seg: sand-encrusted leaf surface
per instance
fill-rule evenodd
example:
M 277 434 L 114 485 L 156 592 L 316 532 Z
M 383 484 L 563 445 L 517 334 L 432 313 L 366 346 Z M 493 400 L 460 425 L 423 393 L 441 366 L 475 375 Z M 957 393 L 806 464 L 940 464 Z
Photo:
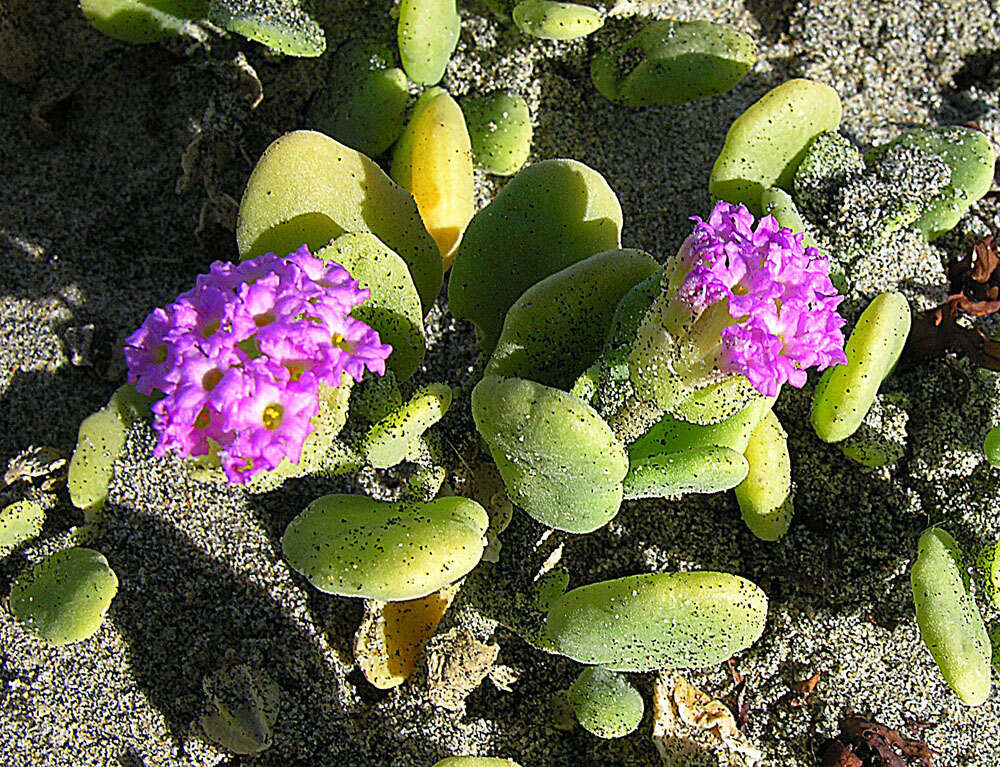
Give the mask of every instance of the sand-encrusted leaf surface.
M 331 260 L 344 266 L 361 287 L 371 290 L 371 295 L 363 304 L 352 311 L 352 315 L 378 331 L 381 342 L 392 345 L 392 353 L 386 361 L 387 368 L 391 370 L 399 381 L 405 381 L 415 372 L 424 358 L 425 350 L 421 301 L 408 268 L 404 260 L 372 234 L 343 234 L 328 246 L 315 253 L 318 257 Z
M 596 254 L 545 278 L 526 290 L 508 311 L 497 346 L 486 368 L 487 375 L 512 376 L 533 380 L 557 388 L 569 389 L 578 375 L 598 357 L 618 302 L 633 286 L 653 273 L 658 267 L 652 257 L 638 250 L 622 249 Z
M 20 575 L 11 588 L 9 606 L 14 615 L 51 645 L 58 646 L 87 639 L 98 630 L 118 588 L 118 579 L 105 557 L 97 551 L 83 547 L 74 547 L 53 553 Z
M 542 523 L 568 532 L 588 533 L 606 524 L 618 511 L 623 495 L 622 482 L 628 467 L 624 446 L 594 409 L 578 398 L 566 392 L 524 379 L 487 376 L 473 389 L 472 410 L 478 430 L 486 442 L 504 480 L 511 501 Z
M 329 495 L 316 500 L 291 522 L 282 538 L 282 550 L 287 561 L 317 588 L 327 593 L 389 601 L 415 599 L 439 590 L 467 574 L 479 561 L 483 552 L 483 540 L 489 521 L 485 510 L 474 501 L 457 497 L 442 498 L 431 502 L 381 502 L 357 495 Z
M 603 665 L 620 670 L 637 671 L 683 667 L 706 667 L 722 662 L 754 642 L 762 634 L 767 610 L 767 597 L 759 587 L 739 576 L 716 572 L 690 572 L 635 575 L 579 587 L 566 593 L 555 602 L 546 619 L 545 634 L 551 650 L 568 656 L 582 663 Z
M 576 160 L 545 160 L 527 167 L 513 177 L 491 203 L 474 216 L 457 251 L 449 285 L 449 308 L 455 316 L 473 321 L 481 336 L 480 346 L 486 353 L 493 349 L 499 337 L 507 310 L 525 290 L 546 277 L 593 254 L 619 247 L 622 222 L 621 206 L 611 188 L 599 173 Z
M 294 131 L 275 140 L 262 155 L 250 177 L 240 205 L 236 235 L 241 257 L 246 260 L 268 252 L 287 254 L 306 244 L 314 252 L 342 233 L 372 233 L 406 262 L 421 298 L 422 308 L 426 311 L 440 290 L 442 279 L 442 263 L 434 243 L 424 227 L 412 197 L 395 183 L 371 160 L 357 151 L 315 131 Z

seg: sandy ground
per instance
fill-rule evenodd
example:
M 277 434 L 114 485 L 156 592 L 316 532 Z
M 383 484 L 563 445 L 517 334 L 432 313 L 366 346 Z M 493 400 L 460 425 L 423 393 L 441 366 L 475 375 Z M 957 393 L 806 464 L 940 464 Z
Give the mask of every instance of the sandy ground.
M 361 616 L 361 602 L 318 594 L 281 561 L 278 538 L 290 519 L 314 497 L 337 490 L 392 494 L 399 477 L 370 473 L 336 482 L 301 480 L 263 496 L 192 481 L 179 461 L 151 458 L 152 432 L 139 424 L 119 461 L 97 547 L 106 554 L 122 583 L 106 623 L 93 639 L 60 649 L 47 648 L 0 610 L 0 764 L 13 766 L 426 765 L 452 753 L 508 755 L 527 767 L 658 764 L 648 712 L 637 733 L 614 742 L 554 729 L 553 694 L 569 685 L 577 668 L 569 660 L 545 656 L 478 614 L 470 596 L 460 598 L 449 619 L 500 645 L 500 663 L 518 679 L 507 692 L 488 680 L 455 713 L 431 706 L 419 681 L 392 693 L 376 691 L 351 664 L 350 640 Z M 69 2 L 9 3 L 23 20 L 0 62 L 0 273 L 0 466 L 29 445 L 46 445 L 70 452 L 80 420 L 103 404 L 124 375 L 116 347 L 153 307 L 167 303 L 214 260 L 236 254 L 224 215 L 197 234 L 202 205 L 211 198 L 225 213 L 226 195 L 237 201 L 255 160 L 272 138 L 304 124 L 307 102 L 324 80 L 327 60 L 297 61 L 267 55 L 257 46 L 211 34 L 144 47 L 121 46 L 90 30 Z M 478 570 L 467 590 L 516 578 L 511 560 L 530 560 L 562 543 L 574 585 L 648 570 L 717 569 L 740 573 L 765 587 L 772 604 L 763 639 L 734 660 L 747 679 L 748 735 L 770 765 L 813 766 L 815 749 L 851 711 L 918 735 L 939 752 L 934 765 L 984 767 L 1000 763 L 1000 701 L 970 711 L 948 690 L 917 635 L 906 573 L 918 534 L 931 522 L 942 522 L 970 552 L 999 535 L 1000 474 L 984 464 L 979 446 L 987 428 L 1000 419 L 1000 383 L 952 359 L 898 372 L 888 386 L 911 403 L 907 457 L 891 470 L 864 470 L 815 438 L 806 424 L 810 389 L 785 394 L 776 410 L 791 435 L 797 516 L 787 537 L 767 545 L 747 533 L 729 494 L 627 504 L 612 523 L 592 536 L 550 536 L 520 514 L 503 539 L 508 557 Z M 664 257 L 681 243 L 692 215 L 706 212 L 708 173 L 731 121 L 769 88 L 792 76 L 812 76 L 834 85 L 845 103 L 844 132 L 866 146 L 914 125 L 977 122 L 1000 146 L 1000 24 L 995 3 L 953 1 L 698 2 L 620 3 L 605 29 L 584 42 L 534 42 L 492 18 L 484 5 L 466 4 L 461 42 L 442 84 L 457 96 L 506 85 L 526 95 L 536 124 L 532 158 L 573 157 L 603 172 L 623 203 L 626 244 Z M 761 61 L 731 93 L 680 107 L 627 109 L 610 104 L 594 91 L 586 69 L 593 50 L 635 15 L 728 21 L 755 35 Z M 282 702 L 272 749 L 255 759 L 233 758 L 198 736 L 201 681 L 228 655 L 258 663 L 280 685 Z M 944 262 L 963 251 L 961 232 L 937 247 L 885 253 L 859 268 L 850 301 L 857 306 L 880 290 L 902 288 L 917 306 L 940 298 Z M 431 351 L 419 379 L 464 384 L 475 356 L 471 328 L 450 320 L 439 302 Z M 391 3 L 327 3 L 321 16 L 332 49 L 360 30 L 392 40 Z M 48 498 L 47 538 L 0 565 L 0 593 L 23 564 L 60 545 L 80 517 L 61 499 Z M 261 79 L 265 100 L 253 111 L 232 63 L 242 51 Z M 458 400 L 446 436 L 461 448 L 472 444 L 466 401 Z M 734 693 L 725 666 L 689 675 L 716 697 Z M 207 143 L 195 176 L 178 188 L 184 151 L 199 134 Z M 1000 229 L 995 203 L 982 203 L 965 229 L 977 234 Z M 93 324 L 95 338 L 81 366 L 70 362 L 74 329 Z M 818 671 L 822 676 L 806 707 L 789 706 L 789 689 Z M 497 179 L 478 176 L 481 204 L 497 189 Z M 649 701 L 652 674 L 633 677 Z M 23 486 L 3 491 L 6 502 L 27 492 Z

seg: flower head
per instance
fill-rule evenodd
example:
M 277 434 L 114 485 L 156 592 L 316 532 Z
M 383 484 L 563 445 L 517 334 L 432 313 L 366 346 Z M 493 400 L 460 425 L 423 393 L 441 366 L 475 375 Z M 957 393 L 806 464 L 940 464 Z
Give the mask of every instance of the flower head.
M 719 201 L 706 222 L 694 216 L 695 228 L 682 250 L 682 258 L 691 265 L 675 296 L 694 315 L 713 305 L 725 301 L 731 322 L 722 329 L 718 365 L 724 371 L 743 374 L 762 395 L 774 397 L 783 382 L 799 388 L 806 382 L 806 367 L 821 369 L 846 362 L 842 329 L 844 321 L 836 310 L 842 299 L 830 281 L 828 259 L 820 257 L 816 248 L 803 246 L 803 235 L 779 226 L 773 217 L 767 215 L 754 225 L 754 218 L 746 207 Z
M 266 254 L 237 265 L 216 261 L 194 286 L 165 308 L 156 308 L 126 341 L 125 354 L 131 382 L 145 395 L 157 390 L 166 395 L 153 406 L 158 440 L 155 452 L 158 456 L 172 450 L 186 456 L 200 456 L 216 450 L 229 482 L 244 483 L 260 471 L 273 469 L 285 458 L 298 462 L 305 439 L 315 430 L 312 421 L 319 409 L 319 386 L 339 386 L 345 374 L 360 382 L 365 370 L 382 375 L 392 347 L 382 344 L 376 331 L 348 313 L 370 297 L 341 265 L 314 257 L 305 246 L 285 257 Z

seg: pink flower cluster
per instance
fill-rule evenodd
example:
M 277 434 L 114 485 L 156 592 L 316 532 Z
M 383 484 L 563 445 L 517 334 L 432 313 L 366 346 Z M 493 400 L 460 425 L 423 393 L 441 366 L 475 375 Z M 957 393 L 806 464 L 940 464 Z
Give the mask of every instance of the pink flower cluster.
M 706 222 L 695 216 L 696 228 L 686 244 L 692 265 L 676 296 L 695 313 L 724 300 L 733 323 L 723 329 L 719 366 L 723 371 L 742 373 L 761 394 L 774 397 L 784 382 L 800 388 L 805 382 L 807 367 L 823 368 L 846 363 L 842 327 L 845 321 L 836 310 L 842 299 L 830 281 L 828 259 L 820 257 L 815 247 L 803 248 L 802 234 L 779 226 L 772 216 L 765 216 L 753 229 L 754 217 L 746 207 L 719 201 Z
M 319 385 L 339 386 L 345 373 L 359 382 L 365 369 L 381 375 L 392 347 L 381 343 L 376 331 L 348 314 L 370 296 L 341 265 L 314 257 L 305 246 L 285 257 L 266 254 L 237 265 L 213 262 L 209 274 L 199 276 L 193 289 L 182 294 L 166 308 L 156 308 L 126 341 L 125 354 L 131 381 L 139 392 L 150 396 L 155 389 L 166 395 L 153 405 L 157 435 L 156 456 L 172 450 L 188 457 L 217 453 L 229 482 L 243 484 L 258 472 L 275 468 L 284 457 L 297 464 L 306 438 L 315 430 L 311 420 L 319 411 Z

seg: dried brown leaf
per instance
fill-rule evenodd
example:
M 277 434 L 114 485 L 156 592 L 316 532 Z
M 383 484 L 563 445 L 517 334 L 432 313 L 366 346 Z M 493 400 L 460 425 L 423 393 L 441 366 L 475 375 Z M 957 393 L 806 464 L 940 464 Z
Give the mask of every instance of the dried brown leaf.
M 894 729 L 876 722 L 868 722 L 858 717 L 849 717 L 841 724 L 842 733 L 864 741 L 869 747 L 882 758 L 886 767 L 907 767 L 903 757 L 919 759 L 925 767 L 932 767 L 932 756 L 936 753 L 923 742 L 906 737 Z
M 953 352 L 966 355 L 977 367 L 1000 371 L 1000 343 L 987 338 L 980 330 L 959 324 L 958 320 L 961 316 L 982 317 L 1000 311 L 1000 256 L 995 238 L 987 237 L 975 243 L 966 255 L 949 266 L 948 271 L 951 294 L 945 302 L 916 316 L 903 353 L 903 360 L 910 362 L 919 362 Z
M 734 681 L 734 694 L 735 698 L 733 707 L 735 714 L 736 723 L 741 730 L 745 728 L 748 722 L 749 706 L 745 699 L 747 684 L 747 677 L 737 670 L 733 660 L 729 659 L 727 662 L 729 669 Z
M 820 767 L 910 767 L 913 759 L 919 759 L 923 767 L 932 767 L 932 756 L 937 753 L 922 742 L 902 735 L 899 731 L 877 722 L 871 722 L 856 716 L 850 716 L 841 723 L 841 731 L 838 737 L 827 741 L 822 753 Z
M 806 705 L 808 698 L 815 688 L 821 677 L 821 673 L 817 671 L 813 676 L 807 679 L 796 682 L 793 686 L 793 695 L 789 702 L 790 706 L 794 708 L 798 708 Z
M 479 642 L 466 628 L 453 628 L 432 638 L 427 644 L 424 654 L 428 696 L 432 703 L 450 710 L 462 710 L 465 699 L 485 678 L 498 657 L 499 645 Z
M 863 762 L 850 748 L 837 739 L 828 741 L 822 753 L 820 767 L 863 767 Z
M 658 676 L 654 698 L 654 724 L 653 739 L 665 763 L 676 764 L 676 754 L 668 754 L 668 744 L 675 747 L 678 742 L 687 747 L 687 742 L 681 736 L 682 724 L 693 730 L 706 732 L 714 737 L 731 757 L 737 757 L 744 765 L 756 765 L 763 759 L 763 755 L 746 737 L 740 730 L 731 711 L 720 701 L 697 689 L 683 677 L 663 672 Z
M 31 446 L 12 458 L 3 477 L 3 484 L 9 486 L 21 481 L 33 484 L 40 481 L 44 490 L 51 489 L 65 480 L 68 469 L 68 462 L 66 456 L 57 449 L 46 446 Z

